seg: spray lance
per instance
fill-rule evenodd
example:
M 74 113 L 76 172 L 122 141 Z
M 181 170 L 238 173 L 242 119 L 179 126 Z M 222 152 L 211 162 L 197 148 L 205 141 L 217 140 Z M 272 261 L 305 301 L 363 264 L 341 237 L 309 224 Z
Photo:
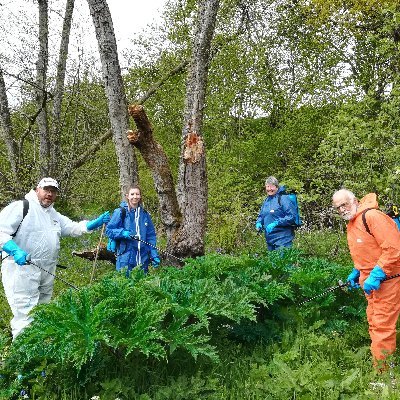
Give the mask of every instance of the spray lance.
M 348 287 L 350 287 L 350 281 L 344 282 L 340 280 L 339 279 L 338 285 L 331 287 L 328 288 L 322 292 L 308 299 L 303 300 L 299 305 L 300 306 L 301 306 L 317 298 L 322 297 L 338 289 L 342 289 Z M 385 277 L 381 282 L 385 281 L 400 277 L 400 273 Z
M 30 256 L 28 259 L 27 257 L 26 263 L 34 266 L 54 277 L 54 278 L 59 280 L 68 286 L 76 290 L 80 290 L 78 288 L 69 282 L 62 278 L 58 276 L 57 276 L 51 272 L 40 266 L 30 260 Z M 58 264 L 57 263 L 57 267 L 62 268 L 67 268 Z
M 29 253 L 28 256 L 26 258 L 26 264 L 30 264 L 51 275 L 56 279 L 60 280 L 61 281 L 68 286 L 76 290 L 80 290 L 77 287 L 72 284 L 68 282 L 62 278 L 50 272 L 44 268 L 31 261 L 31 258 Z M 69 267 L 63 266 L 65 265 L 56 264 L 56 267 L 59 268 L 63 269 L 67 269 Z M 8 255 L 1 259 L 3 260 L 9 257 L 11 255 Z

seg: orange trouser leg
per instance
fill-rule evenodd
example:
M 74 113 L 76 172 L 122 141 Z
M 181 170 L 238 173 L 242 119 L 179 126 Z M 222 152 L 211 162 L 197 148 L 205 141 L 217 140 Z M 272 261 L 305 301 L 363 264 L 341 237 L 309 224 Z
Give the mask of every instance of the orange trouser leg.
M 371 340 L 371 351 L 375 361 L 385 359 L 387 355 L 392 354 L 396 348 L 396 323 L 400 313 L 400 278 L 386 281 L 382 283 L 380 289 L 373 291 L 370 296 L 366 296 L 368 301 L 367 312 L 367 317 L 369 325 L 369 332 Z

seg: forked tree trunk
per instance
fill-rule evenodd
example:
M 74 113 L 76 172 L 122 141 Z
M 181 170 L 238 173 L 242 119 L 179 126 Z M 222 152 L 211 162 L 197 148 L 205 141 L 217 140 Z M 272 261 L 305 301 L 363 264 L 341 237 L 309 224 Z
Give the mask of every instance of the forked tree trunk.
M 111 14 L 106 0 L 87 0 L 94 25 L 97 39 L 102 67 L 103 77 L 108 103 L 108 107 L 112 133 L 119 165 L 120 177 L 120 185 L 122 193 L 126 193 L 129 186 L 133 183 L 137 183 L 138 179 L 137 172 L 137 162 L 135 154 L 130 145 L 127 139 L 126 134 L 129 128 L 129 120 L 127 102 L 118 58 L 117 47 Z
M 167 234 L 167 259 L 167 263 L 176 264 L 177 259 L 173 257 L 168 257 L 168 253 L 180 258 L 193 257 L 204 254 L 204 240 L 206 225 L 208 187 L 206 169 L 205 148 L 202 133 L 203 112 L 212 38 L 214 33 L 216 18 L 219 7 L 219 0 L 202 0 L 199 5 L 198 22 L 188 74 L 184 126 L 182 134 L 182 145 L 177 193 L 173 188 L 172 174 L 165 154 L 162 148 L 154 139 L 150 123 L 142 106 L 137 104 L 129 107 L 129 113 L 134 118 L 138 131 L 128 131 L 129 140 L 141 153 L 152 172 L 156 190 L 159 198 L 161 219 Z M 185 61 L 170 74 L 178 73 L 187 65 Z M 140 101 L 145 101 L 148 96 L 144 96 Z M 154 87 L 148 93 L 154 92 Z

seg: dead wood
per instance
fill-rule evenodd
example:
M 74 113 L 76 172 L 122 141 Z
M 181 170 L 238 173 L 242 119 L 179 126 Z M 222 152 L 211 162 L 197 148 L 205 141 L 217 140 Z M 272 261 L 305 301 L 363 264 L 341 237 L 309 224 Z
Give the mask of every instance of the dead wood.
M 101 245 L 99 250 L 99 252 L 97 248 L 90 250 L 85 250 L 78 252 L 79 251 L 74 251 L 73 250 L 72 255 L 76 256 L 92 261 L 95 259 L 97 251 L 98 251 L 97 261 L 98 260 L 102 260 L 107 261 L 115 265 L 116 263 L 116 258 L 114 253 L 107 250 L 107 249 L 105 245 Z

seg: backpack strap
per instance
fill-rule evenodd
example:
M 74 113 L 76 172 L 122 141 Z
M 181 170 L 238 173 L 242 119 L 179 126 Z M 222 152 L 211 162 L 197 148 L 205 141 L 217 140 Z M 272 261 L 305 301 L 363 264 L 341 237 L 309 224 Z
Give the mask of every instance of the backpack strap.
M 278 192 L 278 205 L 281 206 L 281 199 L 282 195 L 286 195 L 286 193 L 284 193 L 280 192 L 279 194 Z
M 370 210 L 374 210 L 376 208 L 369 208 L 365 209 L 362 213 L 362 220 L 365 228 L 368 234 L 371 234 L 369 235 L 373 236 L 370 230 L 366 220 L 366 215 L 365 217 L 366 212 Z
M 296 193 L 294 192 L 289 192 L 283 191 L 285 192 L 281 192 L 277 193 L 278 197 L 278 203 L 280 207 L 281 205 L 281 200 L 282 196 L 288 196 L 293 193 Z
M 29 201 L 26 199 L 24 199 L 22 200 L 23 204 L 23 215 L 21 220 L 16 230 L 11 236 L 14 238 L 19 230 L 20 227 L 22 223 L 28 212 L 29 208 Z
M 120 206 L 121 214 L 121 218 L 122 224 L 123 224 L 126 217 L 126 209 L 124 207 Z
M 124 223 L 126 216 L 126 209 L 124 207 L 120 206 L 121 218 L 122 225 L 124 225 Z M 117 252 L 119 251 L 120 243 L 121 242 L 120 239 L 114 239 L 114 240 L 116 244 L 116 248 Z

